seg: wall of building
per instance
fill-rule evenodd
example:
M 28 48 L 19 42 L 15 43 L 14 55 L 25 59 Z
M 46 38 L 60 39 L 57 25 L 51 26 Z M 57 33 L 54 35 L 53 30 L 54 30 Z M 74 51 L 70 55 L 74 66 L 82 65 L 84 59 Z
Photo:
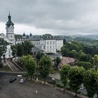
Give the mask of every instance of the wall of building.
M 63 40 L 56 40 L 56 46 L 57 44 L 56 49 L 60 51 L 61 49 L 62 46 L 63 48 Z

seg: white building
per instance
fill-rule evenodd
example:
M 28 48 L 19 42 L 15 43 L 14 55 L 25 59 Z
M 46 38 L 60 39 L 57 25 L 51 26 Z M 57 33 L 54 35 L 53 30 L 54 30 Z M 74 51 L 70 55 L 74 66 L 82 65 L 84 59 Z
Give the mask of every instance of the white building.
M 46 53 L 56 53 L 56 52 L 61 50 L 61 48 L 63 45 L 63 39 L 58 39 L 53 36 L 50 34 L 46 34 L 42 36 L 37 37 L 39 36 L 32 36 L 32 38 L 30 39 L 33 45 L 38 48 L 42 50 Z
M 9 45 L 7 45 L 6 53 L 3 54 L 5 54 L 5 58 L 11 58 L 12 57 L 12 53 L 11 46 L 13 44 L 15 44 L 15 39 L 14 28 L 14 24 L 11 20 L 11 18 L 10 13 L 8 17 L 8 22 L 6 24 L 6 34 L 5 36 L 2 32 L 0 35 L 0 38 L 3 38 L 7 43 L 8 41 Z
M 14 24 L 11 20 L 11 18 L 10 13 L 8 17 L 8 22 L 6 24 L 6 36 L 10 41 L 13 45 L 15 43 L 15 39 L 14 28 Z
M 30 42 L 37 48 L 45 52 L 46 53 L 56 53 L 56 52 L 61 50 L 61 47 L 63 47 L 63 39 L 62 39 L 58 37 L 53 36 L 50 34 L 46 34 L 41 36 L 39 35 L 34 35 L 30 34 L 29 36 L 24 34 L 23 34 L 22 38 L 18 38 L 16 39 L 16 43 L 20 43 L 26 40 L 32 41 Z

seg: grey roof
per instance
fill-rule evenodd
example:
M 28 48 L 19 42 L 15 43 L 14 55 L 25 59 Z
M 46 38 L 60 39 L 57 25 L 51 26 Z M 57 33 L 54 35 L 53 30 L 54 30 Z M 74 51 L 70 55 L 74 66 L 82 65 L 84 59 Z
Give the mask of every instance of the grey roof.
M 36 48 L 38 47 L 33 47 L 32 50 L 32 52 L 36 52 L 43 51 L 43 50 Z
M 37 35 L 32 35 L 34 36 L 29 36 L 29 40 L 37 41 L 41 40 L 41 36 Z
M 34 41 L 47 40 L 62 40 L 64 39 L 60 36 L 52 36 L 51 34 L 47 34 L 40 36 L 42 35 L 33 35 L 30 33 L 29 35 L 25 35 L 25 34 L 22 35 L 22 39 L 25 39 L 23 38 L 28 39 L 30 39 L 28 40 Z

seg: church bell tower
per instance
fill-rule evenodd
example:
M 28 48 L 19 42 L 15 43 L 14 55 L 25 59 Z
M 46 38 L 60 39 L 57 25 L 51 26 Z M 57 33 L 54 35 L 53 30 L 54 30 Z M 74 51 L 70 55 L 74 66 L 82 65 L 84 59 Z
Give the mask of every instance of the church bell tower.
M 6 36 L 10 41 L 12 44 L 15 44 L 15 39 L 14 28 L 14 24 L 11 20 L 11 17 L 9 12 L 8 21 L 6 24 Z

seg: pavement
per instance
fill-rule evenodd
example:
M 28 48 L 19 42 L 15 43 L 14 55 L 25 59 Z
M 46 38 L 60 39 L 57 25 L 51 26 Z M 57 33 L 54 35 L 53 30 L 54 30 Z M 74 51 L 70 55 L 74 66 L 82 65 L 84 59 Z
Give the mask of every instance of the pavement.
M 61 91 L 47 85 L 46 85 L 32 81 L 33 80 L 28 80 L 26 81 L 22 84 L 19 83 L 19 82 L 21 78 L 22 77 L 17 77 L 17 75 L 15 74 L 3 74 L 0 78 L 0 98 L 74 98 L 73 95 L 66 93 L 61 92 Z M 9 83 L 10 78 L 13 78 L 11 77 L 15 77 L 18 79 L 12 83 Z

